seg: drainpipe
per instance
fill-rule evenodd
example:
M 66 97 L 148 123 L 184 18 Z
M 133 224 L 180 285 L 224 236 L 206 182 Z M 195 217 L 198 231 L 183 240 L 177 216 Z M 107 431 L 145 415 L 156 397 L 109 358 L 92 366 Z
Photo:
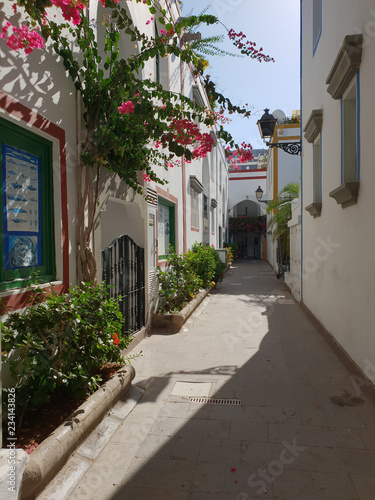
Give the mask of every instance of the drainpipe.
M 186 175 L 185 168 L 186 170 L 185 160 L 182 156 L 182 193 L 183 215 L 183 252 L 186 253 L 187 251 L 186 225 Z M 180 76 L 181 90 L 181 94 L 184 95 L 184 63 L 180 58 Z M 180 47 L 182 49 L 183 41 L 181 37 L 180 43 Z

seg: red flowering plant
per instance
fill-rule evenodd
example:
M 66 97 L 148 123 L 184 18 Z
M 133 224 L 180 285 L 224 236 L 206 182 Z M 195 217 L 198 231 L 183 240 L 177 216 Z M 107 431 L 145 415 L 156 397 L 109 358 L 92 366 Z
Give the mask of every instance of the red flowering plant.
M 252 147 L 250 143 L 242 142 L 238 149 L 232 150 L 228 144 L 227 148 L 225 150 L 226 155 L 230 168 L 234 169 L 238 169 L 240 164 L 249 162 L 255 160 L 252 151 Z
M 229 233 L 232 237 L 235 233 L 246 232 L 265 233 L 266 227 L 266 216 L 262 216 L 248 217 L 245 216 L 241 217 L 229 217 Z

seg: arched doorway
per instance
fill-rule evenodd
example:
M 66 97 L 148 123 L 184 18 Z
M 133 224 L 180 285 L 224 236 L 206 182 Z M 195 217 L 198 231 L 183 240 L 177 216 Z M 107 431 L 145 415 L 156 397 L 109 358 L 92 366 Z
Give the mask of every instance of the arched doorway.
M 232 242 L 238 246 L 239 258 L 250 259 L 257 259 L 261 260 L 263 255 L 263 249 L 265 222 L 265 217 L 261 215 L 261 208 L 260 204 L 254 201 L 246 199 L 240 202 L 233 207 L 232 216 L 229 221 L 231 238 Z

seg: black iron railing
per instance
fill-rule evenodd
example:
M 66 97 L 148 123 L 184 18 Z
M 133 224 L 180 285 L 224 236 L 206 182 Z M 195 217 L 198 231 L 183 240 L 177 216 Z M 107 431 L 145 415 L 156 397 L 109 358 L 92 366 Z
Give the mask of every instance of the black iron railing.
M 128 235 L 122 235 L 114 242 L 102 252 L 102 266 L 103 272 L 102 279 L 110 286 L 109 295 L 119 300 L 119 307 L 125 319 L 123 330 L 123 334 L 127 334 L 139 330 L 144 326 L 145 320 L 145 283 L 144 260 L 144 249 L 136 244 Z

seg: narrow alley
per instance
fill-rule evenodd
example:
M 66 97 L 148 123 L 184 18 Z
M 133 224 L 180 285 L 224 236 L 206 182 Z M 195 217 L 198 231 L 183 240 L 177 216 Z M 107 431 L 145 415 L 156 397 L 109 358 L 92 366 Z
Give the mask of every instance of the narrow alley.
M 128 500 L 249 500 L 260 498 L 279 500 L 373 500 L 375 496 L 375 403 L 367 393 L 362 392 L 358 378 L 351 376 L 330 346 L 294 301 L 282 282 L 277 280 L 270 266 L 264 262 L 244 261 L 233 265 L 223 282 L 205 300 L 178 334 L 164 335 L 159 332 L 141 342 L 135 352 L 143 351 L 132 363 L 137 373 L 131 391 L 123 401 L 119 401 L 110 414 L 117 415 L 132 401 L 138 401 L 102 447 L 91 446 L 91 456 L 77 451 L 59 474 L 38 498 L 42 500 L 53 499 Z M 102 423 L 105 435 L 106 422 L 107 418 Z

